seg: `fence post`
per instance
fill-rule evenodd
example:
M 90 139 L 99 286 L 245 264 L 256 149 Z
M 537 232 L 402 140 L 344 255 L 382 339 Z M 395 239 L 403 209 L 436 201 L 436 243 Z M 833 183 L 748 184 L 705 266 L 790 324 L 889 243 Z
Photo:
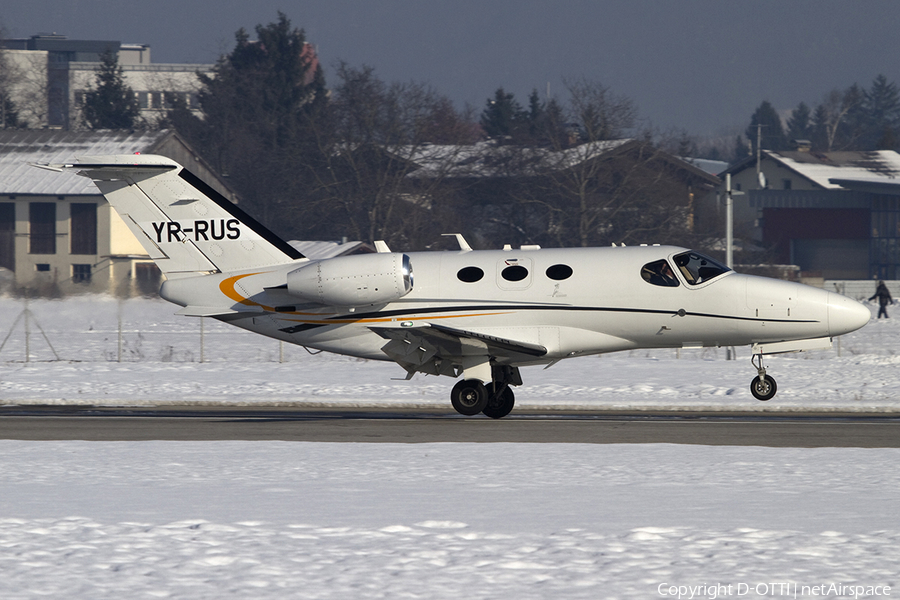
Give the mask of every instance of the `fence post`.
M 200 363 L 205 363 L 205 317 L 201 316 L 200 319 Z
M 25 339 L 25 361 L 26 363 L 30 362 L 30 322 L 29 315 L 30 317 L 29 301 L 26 295 L 25 302 L 24 317 Z
M 123 300 L 120 296 L 118 300 L 117 320 L 118 324 L 117 335 L 117 362 L 122 363 L 123 330 Z

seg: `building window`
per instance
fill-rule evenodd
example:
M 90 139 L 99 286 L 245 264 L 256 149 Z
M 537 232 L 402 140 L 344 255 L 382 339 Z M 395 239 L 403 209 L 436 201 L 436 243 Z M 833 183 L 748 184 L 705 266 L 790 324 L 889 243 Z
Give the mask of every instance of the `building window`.
M 138 291 L 143 295 L 148 296 L 156 295 L 161 285 L 162 275 L 160 269 L 153 263 L 136 263 L 134 266 L 135 277 Z
M 71 224 L 70 234 L 71 254 L 92 255 L 97 255 L 97 205 L 93 203 L 74 203 L 70 204 L 71 214 L 70 218 Z
M 0 203 L 0 267 L 15 271 L 15 203 Z
M 790 179 L 783 179 L 783 189 L 786 190 L 791 190 L 792 188 L 792 180 Z
M 34 254 L 56 254 L 56 204 L 51 202 L 32 202 L 29 207 L 30 241 L 29 253 Z
M 35 270 L 38 272 L 50 272 L 50 265 L 46 263 L 37 263 L 35 266 Z
M 72 281 L 75 283 L 83 283 L 87 284 L 91 282 L 92 265 L 88 264 L 72 264 Z

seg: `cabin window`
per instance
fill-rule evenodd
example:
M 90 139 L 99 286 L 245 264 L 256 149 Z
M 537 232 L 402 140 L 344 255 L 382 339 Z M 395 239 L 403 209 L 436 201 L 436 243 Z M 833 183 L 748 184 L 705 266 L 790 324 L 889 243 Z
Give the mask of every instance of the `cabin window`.
M 468 283 L 473 283 L 482 279 L 484 275 L 484 271 L 480 267 L 469 266 L 471 267 L 466 267 L 457 272 L 457 276 L 460 281 Z
M 666 287 L 678 287 L 680 284 L 670 265 L 666 260 L 662 259 L 644 265 L 641 270 L 641 275 L 644 280 L 651 284 Z
M 553 280 L 559 281 L 567 279 L 573 274 L 573 270 L 570 266 L 563 264 L 557 264 L 549 267 L 546 271 L 547 277 Z
M 731 270 L 713 259 L 693 251 L 689 251 L 681 254 L 674 257 L 675 264 L 686 280 L 691 285 L 696 285 L 705 283 L 718 276 Z
M 520 265 L 512 265 L 502 269 L 501 275 L 506 281 L 516 282 L 524 280 L 528 277 L 528 269 Z

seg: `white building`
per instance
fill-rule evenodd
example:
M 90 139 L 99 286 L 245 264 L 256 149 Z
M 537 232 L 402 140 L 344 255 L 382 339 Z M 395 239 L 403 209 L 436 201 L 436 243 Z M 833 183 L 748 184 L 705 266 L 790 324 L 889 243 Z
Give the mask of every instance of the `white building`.
M 131 232 L 89 179 L 70 173 L 57 173 L 33 167 L 32 163 L 71 163 L 78 157 L 141 152 L 164 155 L 177 161 L 233 202 L 237 199 L 226 183 L 207 166 L 177 134 L 167 130 L 139 133 L 108 131 L 6 130 L 0 132 L 0 268 L 18 289 L 31 289 L 45 293 L 73 291 L 109 292 L 123 295 L 157 292 L 160 282 L 160 272 Z
M 62 35 L 34 35 L 30 38 L 0 40 L 0 47 L 11 84 L 11 96 L 19 110 L 19 116 L 33 129 L 46 127 L 76 130 L 83 127 L 80 108 L 86 91 L 94 87 L 101 54 L 110 49 L 117 53 L 125 83 L 134 91 L 141 110 L 141 117 L 152 127 L 163 117 L 174 96 L 180 96 L 189 108 L 199 108 L 197 94 L 199 87 L 197 73 L 212 75 L 214 64 L 155 64 L 151 62 L 151 54 L 149 45 L 123 44 L 116 41 L 71 40 Z

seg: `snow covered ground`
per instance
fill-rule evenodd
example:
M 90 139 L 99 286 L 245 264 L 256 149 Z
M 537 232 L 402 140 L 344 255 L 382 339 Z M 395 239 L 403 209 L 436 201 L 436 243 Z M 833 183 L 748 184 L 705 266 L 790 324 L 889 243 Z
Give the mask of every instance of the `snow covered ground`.
M 25 362 L 25 331 L 22 300 L 0 299 L 0 335 L 9 336 L 0 352 L 0 403 L 77 404 L 149 404 L 230 403 L 303 404 L 313 406 L 447 406 L 452 378 L 417 376 L 411 381 L 401 381 L 406 372 L 392 362 L 366 361 L 324 353 L 314 356 L 298 346 L 284 345 L 283 356 L 278 342 L 205 318 L 201 345 L 201 319 L 175 316 L 175 306 L 160 300 L 135 299 L 120 303 L 110 297 L 93 296 L 57 301 L 32 301 L 28 307 L 32 315 L 28 347 L 30 362 Z M 552 408 L 624 408 L 641 409 L 669 406 L 692 409 L 893 411 L 900 408 L 900 319 L 874 321 L 859 331 L 839 339 L 839 349 L 777 356 L 767 359 L 770 374 L 778 381 L 779 394 L 767 404 L 756 401 L 749 392 L 749 383 L 756 373 L 750 363 L 749 347 L 738 348 L 738 361 L 727 361 L 725 349 L 639 351 L 566 360 L 546 370 L 536 366 L 521 370 L 525 385 L 516 389 L 517 406 Z M 118 342 L 118 314 L 123 322 L 122 345 Z
M 0 598 L 135 598 L 647 598 L 677 596 L 669 586 L 732 585 L 731 597 L 773 597 L 770 584 L 888 586 L 900 591 L 900 530 L 898 450 L 745 448 L 661 445 L 475 444 L 347 444 L 264 442 L 29 443 L 0 441 Z M 795 597 L 816 598 L 827 594 L 799 594 Z
M 0 598 L 489 598 L 874 598 L 900 594 L 900 450 L 839 448 L 798 449 L 655 445 L 512 444 L 342 444 L 271 442 L 0 442 Z M 240 402 L 446 406 L 451 379 L 390 380 L 403 374 L 399 367 L 286 348 L 282 364 L 277 343 L 207 320 L 202 364 L 199 320 L 172 316 L 173 306 L 149 300 L 117 301 L 94 297 L 30 303 L 30 362 L 26 362 L 21 300 L 0 300 L 0 333 L 10 335 L 0 353 L 0 402 L 138 404 Z M 779 395 L 767 404 L 754 401 L 746 388 L 752 375 L 747 348 L 738 349 L 739 361 L 725 361 L 725 350 L 639 352 L 566 361 L 548 370 L 524 369 L 525 386 L 516 391 L 519 406 L 768 408 L 896 411 L 900 402 L 900 331 L 893 320 L 873 323 L 842 340 L 840 350 L 771 358 L 770 371 L 779 381 Z M 117 315 L 121 308 L 124 325 L 122 362 L 117 362 Z

